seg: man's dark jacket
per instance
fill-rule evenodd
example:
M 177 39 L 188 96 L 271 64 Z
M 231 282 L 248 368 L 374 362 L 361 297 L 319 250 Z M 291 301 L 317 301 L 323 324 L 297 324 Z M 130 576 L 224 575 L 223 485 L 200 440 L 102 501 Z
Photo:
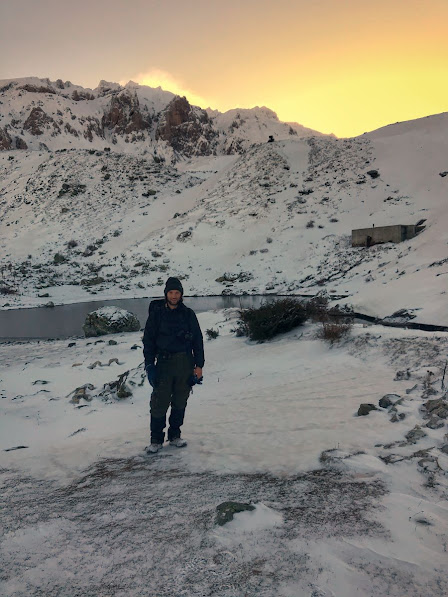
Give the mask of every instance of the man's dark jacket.
M 149 314 L 146 324 L 143 337 L 145 368 L 154 364 L 156 356 L 161 354 L 183 352 L 193 354 L 194 366 L 204 367 L 204 350 L 202 333 L 196 315 L 193 310 L 185 306 L 181 301 L 175 309 L 170 309 L 164 300 L 151 301 L 149 309 Z

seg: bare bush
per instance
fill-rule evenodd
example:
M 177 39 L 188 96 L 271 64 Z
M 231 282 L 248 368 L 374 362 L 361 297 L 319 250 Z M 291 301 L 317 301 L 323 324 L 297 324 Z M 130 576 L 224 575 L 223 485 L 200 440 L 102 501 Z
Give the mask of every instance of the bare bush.
M 323 321 L 321 330 L 318 333 L 318 337 L 328 342 L 332 345 L 336 342 L 338 342 L 352 330 L 353 324 L 353 320 L 339 321 L 333 321 L 329 320 L 327 321 Z

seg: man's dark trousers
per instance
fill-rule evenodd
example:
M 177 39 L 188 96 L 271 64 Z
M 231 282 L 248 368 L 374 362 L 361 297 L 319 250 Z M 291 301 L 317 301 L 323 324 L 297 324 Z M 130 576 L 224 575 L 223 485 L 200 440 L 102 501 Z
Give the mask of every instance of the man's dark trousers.
M 166 425 L 166 412 L 171 404 L 171 411 L 169 419 L 168 440 L 170 441 L 181 436 L 180 428 L 183 423 L 187 402 L 191 389 L 189 381 L 193 373 L 193 357 L 184 352 L 170 354 L 168 353 L 157 356 L 157 381 L 152 393 L 150 402 L 151 424 L 151 443 L 163 444 L 165 436 L 164 430 Z

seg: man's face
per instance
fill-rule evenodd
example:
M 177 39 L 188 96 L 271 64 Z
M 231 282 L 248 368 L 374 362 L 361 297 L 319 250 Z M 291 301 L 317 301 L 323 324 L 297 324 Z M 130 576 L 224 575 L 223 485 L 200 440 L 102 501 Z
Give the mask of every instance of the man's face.
M 167 299 L 168 305 L 172 308 L 178 307 L 177 306 L 182 296 L 181 292 L 178 290 L 171 290 L 167 292 Z

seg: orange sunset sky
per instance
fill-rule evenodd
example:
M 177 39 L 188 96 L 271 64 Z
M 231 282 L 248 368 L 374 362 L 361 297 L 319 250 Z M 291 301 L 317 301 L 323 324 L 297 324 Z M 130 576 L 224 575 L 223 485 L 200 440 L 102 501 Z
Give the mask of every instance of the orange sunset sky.
M 33 76 L 59 78 L 94 89 L 101 79 L 123 83 L 132 80 L 185 95 L 192 103 L 225 111 L 236 107 L 247 108 L 264 105 L 274 110 L 281 120 L 296 122 L 325 133 L 334 133 L 338 136 L 353 136 L 391 123 L 448 111 L 448 0 L 370 0 L 298 0 L 294 1 L 240 0 L 190 0 L 1 0 L 0 5 L 0 79 Z

